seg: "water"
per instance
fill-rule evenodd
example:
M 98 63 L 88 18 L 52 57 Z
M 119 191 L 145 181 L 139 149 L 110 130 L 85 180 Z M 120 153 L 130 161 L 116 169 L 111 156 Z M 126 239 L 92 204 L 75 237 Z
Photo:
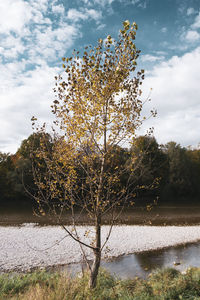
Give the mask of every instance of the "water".
M 187 207 L 179 206 L 174 207 L 156 207 L 150 211 L 148 211 L 144 208 L 140 207 L 130 208 L 125 208 L 122 213 L 118 219 L 118 224 L 137 225 L 185 225 L 200 224 L 200 206 L 197 207 L 193 206 Z M 52 219 L 49 215 L 41 217 L 34 215 L 31 210 L 25 210 L 21 209 L 18 211 L 15 210 L 14 212 L 12 208 L 10 209 L 0 209 L 0 225 L 18 225 L 24 223 L 38 223 L 41 225 L 52 225 L 57 223 L 54 215 Z M 79 224 L 86 224 L 90 220 L 86 214 L 80 214 L 76 212 L 77 219 Z M 62 220 L 64 224 L 70 223 L 71 217 L 70 212 L 64 214 Z M 108 213 L 102 220 L 104 224 L 108 224 L 111 217 Z
M 136 276 L 146 278 L 148 274 L 159 268 L 164 268 L 168 267 L 175 268 L 178 270 L 183 271 L 190 267 L 200 267 L 200 243 L 195 243 L 173 247 L 166 249 L 145 252 L 126 255 L 116 258 L 111 261 L 102 261 L 101 266 L 106 269 L 112 274 L 119 278 L 127 279 L 128 278 L 132 278 Z M 69 272 L 73 275 L 78 272 L 81 272 L 85 267 L 85 265 L 75 264 L 70 264 L 72 265 L 59 267 L 60 271 Z
M 118 258 L 112 262 L 103 263 L 102 266 L 108 269 L 111 273 L 116 275 L 122 278 L 132 278 L 135 276 L 143 277 L 144 278 L 150 273 L 158 268 L 172 267 L 177 269 L 183 271 L 190 267 L 200 267 L 200 259 L 199 261 L 200 253 L 200 243 L 196 243 L 198 244 L 193 244 L 182 246 L 175 247 L 167 249 L 152 251 L 141 253 L 128 255 Z
M 136 276 L 145 278 L 151 272 L 158 268 L 171 267 L 176 268 L 181 271 L 185 270 L 189 267 L 200 267 L 200 243 L 191 244 L 159 250 L 127 255 L 119 257 L 110 261 L 102 261 L 101 266 L 109 270 L 111 274 L 114 274 L 121 278 L 132 278 Z M 130 224 L 138 224 L 145 225 L 143 224 L 164 225 L 183 225 L 200 224 L 200 207 L 157 207 L 149 213 L 144 208 L 126 209 L 119 223 Z M 22 211 L 20 214 L 15 212 L 0 212 L 0 225 L 18 225 L 25 222 L 36 222 L 41 224 L 39 225 L 49 224 L 53 224 L 52 220 L 35 217 L 31 212 L 27 213 Z M 70 264 L 72 265 L 59 267 L 63 271 L 69 270 L 72 274 L 82 270 L 80 264 Z M 82 222 L 85 222 L 84 216 Z M 174 265 L 174 261 L 177 265 Z

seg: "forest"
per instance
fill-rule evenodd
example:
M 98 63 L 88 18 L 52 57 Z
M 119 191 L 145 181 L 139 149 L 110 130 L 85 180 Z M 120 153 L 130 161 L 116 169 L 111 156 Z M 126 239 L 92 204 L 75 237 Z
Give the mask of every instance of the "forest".
M 130 202 L 140 206 L 146 205 L 146 202 L 158 200 L 158 205 L 198 205 L 200 193 L 200 149 L 195 149 L 182 147 L 175 142 L 171 141 L 164 145 L 159 145 L 154 137 L 150 136 L 140 136 L 135 139 L 135 142 L 131 149 L 121 148 L 117 146 L 112 149 L 115 160 L 115 166 L 109 166 L 112 168 L 121 168 L 125 165 L 129 165 L 131 158 L 140 162 L 139 167 L 135 171 L 130 168 L 130 172 L 133 172 L 132 177 L 135 183 L 134 192 L 134 198 Z M 34 183 L 33 172 L 33 162 L 31 155 L 33 148 L 36 149 L 40 146 L 40 135 L 34 133 L 26 139 L 22 141 L 21 145 L 15 154 L 4 153 L 0 152 L 0 207 L 13 207 L 13 210 L 21 208 L 31 209 L 36 203 L 32 196 L 36 191 L 36 187 Z M 120 178 L 120 184 L 126 181 L 126 173 L 123 178 Z M 52 142 L 50 135 L 47 134 L 48 142 L 50 146 Z M 152 181 L 154 184 L 152 188 Z

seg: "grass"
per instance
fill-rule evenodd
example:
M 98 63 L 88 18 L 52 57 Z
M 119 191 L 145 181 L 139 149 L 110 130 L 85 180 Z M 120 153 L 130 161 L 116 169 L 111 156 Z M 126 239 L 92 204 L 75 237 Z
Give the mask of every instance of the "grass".
M 88 287 L 88 274 L 87 274 L 73 278 L 60 273 L 51 273 L 44 271 L 40 271 L 23 275 L 0 275 L 0 299 L 3 300 L 9 299 L 14 300 L 71 300 L 141 300 L 177 300 L 181 299 L 186 300 L 200 300 L 200 268 L 189 268 L 184 275 L 175 269 L 167 268 L 169 269 L 158 270 L 150 275 L 146 280 L 141 279 L 137 277 L 131 280 L 120 280 L 112 276 L 106 270 L 101 270 L 98 278 L 97 287 L 91 291 Z

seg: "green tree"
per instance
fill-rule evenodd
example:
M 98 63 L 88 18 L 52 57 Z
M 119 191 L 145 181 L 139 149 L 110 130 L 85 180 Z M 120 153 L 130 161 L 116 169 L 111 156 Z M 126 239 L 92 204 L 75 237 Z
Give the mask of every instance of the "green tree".
M 13 163 L 11 157 L 9 153 L 4 153 L 0 152 L 0 189 L 1 193 L 0 196 L 1 204 L 3 205 L 12 195 L 12 191 L 11 187 L 10 182 L 8 179 L 8 175 L 14 168 Z
M 146 136 L 140 136 L 136 138 L 131 148 L 131 160 L 137 163 L 138 168 L 134 172 L 132 176 L 132 180 L 134 180 L 138 187 L 137 192 L 137 197 L 146 199 L 147 197 L 151 201 L 151 200 L 160 197 L 161 191 L 165 183 L 168 172 L 168 161 L 167 156 L 162 150 L 154 137 L 148 135 Z
M 197 199 L 199 202 L 200 188 L 200 151 L 199 149 L 195 149 L 191 150 L 192 149 L 187 149 L 186 152 L 187 160 L 189 161 L 190 175 L 190 179 L 192 187 L 191 194 L 192 197 Z
M 13 180 L 14 189 L 25 202 L 25 204 L 31 205 L 35 204 L 35 200 L 34 202 L 30 201 L 32 200 L 31 194 L 32 195 L 37 187 L 34 183 L 33 169 L 31 157 L 32 153 L 37 150 L 40 146 L 41 134 L 39 133 L 33 133 L 28 138 L 23 140 L 20 146 L 15 155 L 16 159 L 14 165 L 15 166 L 14 171 L 10 175 L 12 182 Z M 50 135 L 46 133 L 42 135 L 42 139 L 46 141 L 48 148 L 51 148 L 51 139 Z M 43 171 L 42 164 L 41 163 L 39 171 L 42 175 Z
M 16 178 L 16 163 L 18 158 L 17 155 L 12 155 L 8 153 L 0 153 L 0 192 L 1 190 L 0 199 L 1 205 L 4 206 L 16 207 L 17 203 L 20 198 L 21 194 L 17 188 L 18 186 L 18 178 Z M 23 193 L 24 195 L 24 190 Z
M 122 187 L 121 182 L 122 175 L 130 171 L 122 162 L 123 167 L 118 166 L 115 162 L 115 155 L 118 148 L 124 146 L 131 147 L 134 142 L 137 130 L 143 122 L 141 115 L 143 104 L 141 97 L 141 85 L 144 78 L 144 70 L 138 71 L 134 77 L 137 59 L 140 52 L 136 47 L 134 43 L 137 27 L 136 23 L 130 24 L 129 21 L 125 21 L 119 35 L 119 39 L 115 40 L 109 35 L 105 42 L 100 39 L 96 47 L 86 47 L 83 56 L 79 57 L 79 52 L 74 50 L 72 58 L 63 58 L 64 75 L 56 77 L 56 99 L 52 106 L 52 111 L 56 117 L 55 125 L 59 126 L 58 130 L 54 129 L 52 149 L 49 151 L 45 141 L 40 141 L 40 149 L 32 154 L 35 159 L 35 182 L 39 188 L 35 198 L 40 205 L 40 209 L 43 214 L 43 207 L 49 208 L 60 224 L 60 216 L 65 209 L 70 209 L 73 219 L 73 230 L 61 224 L 67 233 L 75 240 L 78 241 L 87 263 L 87 256 L 86 247 L 94 253 L 94 260 L 92 266 L 88 265 L 90 272 L 90 287 L 95 287 L 103 250 L 109 238 L 116 217 L 115 212 L 116 207 L 125 203 L 135 193 L 129 178 Z M 75 206 L 80 206 L 81 210 L 88 214 L 88 218 L 94 223 L 94 234 L 86 231 L 85 236 L 92 237 L 88 243 L 84 238 L 79 236 L 76 226 L 76 215 L 74 211 Z M 109 232 L 105 241 L 101 240 L 102 217 L 110 211 L 113 215 Z M 46 175 L 41 175 L 37 168 L 40 161 L 45 161 Z M 38 131 L 41 135 L 46 132 L 45 125 Z M 131 172 L 134 172 L 135 165 L 133 165 Z M 32 120 L 34 124 L 36 120 L 34 116 Z M 61 209 L 58 215 L 58 208 Z M 57 130 L 59 136 L 55 134 Z
M 167 183 L 165 187 L 164 192 L 168 198 L 173 197 L 171 198 L 178 197 L 184 197 L 191 196 L 193 193 L 193 185 L 192 180 L 193 176 L 192 171 L 192 166 L 191 161 L 188 157 L 186 148 L 183 148 L 178 144 L 174 142 L 169 142 L 163 147 L 163 151 L 167 154 L 169 162 L 169 174 Z

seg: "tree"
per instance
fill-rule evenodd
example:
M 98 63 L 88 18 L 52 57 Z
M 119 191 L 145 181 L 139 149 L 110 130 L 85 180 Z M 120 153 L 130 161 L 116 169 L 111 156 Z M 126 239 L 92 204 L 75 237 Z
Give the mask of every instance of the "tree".
M 12 159 L 10 154 L 8 153 L 4 153 L 0 152 L 0 190 L 1 192 L 0 197 L 0 201 L 1 205 L 2 205 L 6 204 L 8 199 L 12 197 L 13 195 L 12 185 L 9 179 L 9 173 L 11 173 L 14 169 L 14 167 Z
M 23 140 L 17 152 L 13 155 L 5 155 L 4 153 L 5 158 L 2 162 L 0 161 L 0 185 L 3 184 L 2 193 L 1 195 L 2 199 L 7 199 L 6 203 L 12 203 L 12 208 L 15 203 L 17 209 L 20 205 L 27 209 L 32 209 L 32 207 L 35 203 L 30 195 L 33 193 L 36 188 L 33 177 L 31 157 L 30 156 L 32 151 L 36 150 L 40 144 L 40 134 L 31 134 L 28 138 Z M 1 174 L 3 165 L 4 167 L 4 172 L 6 169 L 6 173 L 1 180 Z M 47 133 L 45 138 L 49 139 L 50 144 L 50 138 Z M 40 169 L 41 174 L 43 169 Z M 1 153 L 0 155 L 0 159 L 1 161 Z
M 135 165 L 133 159 L 131 170 L 126 164 L 116 165 L 115 160 L 117 147 L 131 147 L 134 141 L 137 130 L 144 120 L 141 116 L 143 104 L 141 97 L 141 85 L 144 78 L 144 70 L 138 71 L 134 77 L 134 72 L 137 64 L 136 62 L 140 52 L 136 47 L 134 43 L 137 27 L 136 23 L 130 25 L 129 21 L 125 21 L 117 42 L 109 35 L 104 43 L 100 38 L 96 47 L 87 46 L 81 59 L 78 51 L 74 50 L 72 57 L 63 59 L 64 74 L 55 77 L 56 81 L 55 92 L 56 98 L 52 106 L 52 111 L 56 118 L 52 139 L 53 140 L 51 149 L 48 148 L 45 138 L 46 128 L 44 124 L 38 131 L 44 138 L 40 140 L 40 149 L 32 153 L 33 160 L 35 181 L 39 189 L 35 197 L 42 213 L 47 210 L 57 217 L 57 221 L 73 239 L 79 243 L 84 257 L 87 263 L 86 247 L 94 253 L 94 260 L 92 266 L 88 263 L 90 271 L 90 287 L 95 287 L 101 259 L 102 252 L 111 233 L 112 227 L 116 219 L 116 207 L 125 205 L 129 199 L 134 198 L 134 188 L 129 179 L 130 171 L 134 172 Z M 79 235 L 76 226 L 76 210 L 87 213 L 94 226 L 94 234 L 88 243 Z M 102 217 L 108 212 L 112 213 L 112 218 L 109 231 L 105 241 L 101 240 Z M 73 229 L 71 230 L 60 222 L 63 210 L 71 210 L 73 222 Z M 41 162 L 46 170 L 45 175 L 38 172 Z M 37 118 L 32 117 L 34 127 Z M 85 236 L 92 235 L 92 232 L 86 232 Z M 122 177 L 126 179 L 126 183 L 122 184 Z
M 193 173 L 193 168 L 192 163 L 187 154 L 187 150 L 174 142 L 169 142 L 163 147 L 163 151 L 167 154 L 169 162 L 169 170 L 168 181 L 166 184 L 164 191 L 165 195 L 170 198 L 171 197 L 175 197 L 177 198 L 191 196 L 193 193 L 194 189 L 194 185 L 192 181 L 194 176 Z
M 188 158 L 190 162 L 190 166 L 191 172 L 190 172 L 192 184 L 192 196 L 199 200 L 200 190 L 200 184 L 199 186 L 200 178 L 200 150 L 198 149 L 192 149 L 194 150 L 189 149 L 188 148 L 186 153 Z
M 136 181 L 139 188 L 136 195 L 140 198 L 145 197 L 145 200 L 148 196 L 150 203 L 153 198 L 160 196 L 161 191 L 164 184 L 165 184 L 166 178 L 168 174 L 168 161 L 167 156 L 162 150 L 156 140 L 155 137 L 146 135 L 147 136 L 140 136 L 136 138 L 131 148 L 131 157 L 134 157 L 135 160 L 137 160 L 138 169 L 134 171 L 133 178 Z

